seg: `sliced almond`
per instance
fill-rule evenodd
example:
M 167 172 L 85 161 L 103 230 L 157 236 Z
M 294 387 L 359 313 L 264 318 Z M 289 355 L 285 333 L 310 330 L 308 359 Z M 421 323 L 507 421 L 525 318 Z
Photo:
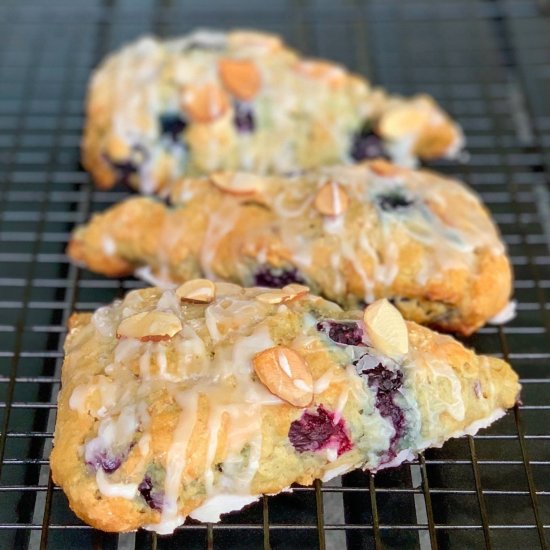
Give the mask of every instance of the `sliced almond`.
M 115 134 L 111 134 L 108 139 L 105 147 L 108 157 L 113 161 L 127 161 L 131 154 L 131 148 L 129 144 L 124 140 Z
M 285 301 L 289 301 L 302 296 L 308 294 L 310 290 L 307 286 L 294 283 L 287 285 L 282 288 L 282 292 L 285 293 L 286 297 Z
M 253 357 L 253 369 L 260 380 L 267 388 L 272 393 L 283 400 L 297 407 L 307 407 L 313 401 L 313 381 L 311 372 L 306 362 L 296 351 L 284 346 L 277 346 L 264 350 Z
M 374 159 L 376 160 L 369 161 L 368 165 L 371 170 L 378 175 L 384 177 L 392 177 L 397 175 L 403 172 L 403 169 L 383 159 Z
M 390 357 L 401 356 L 407 353 L 409 348 L 408 332 L 406 324 L 400 312 L 387 299 L 381 299 L 368 306 L 364 313 L 364 318 L 365 328 L 370 340 L 374 347 Z
M 346 73 L 343 68 L 335 64 L 322 60 L 301 60 L 296 65 L 296 70 L 300 73 L 310 78 L 326 82 L 332 87 L 337 87 L 343 85 L 346 80 Z
M 181 97 L 182 106 L 193 121 L 201 123 L 209 123 L 221 117 L 228 109 L 230 104 L 227 95 L 223 89 L 214 84 L 209 83 L 202 85 L 185 87 Z
M 280 289 L 276 289 L 272 291 L 258 294 L 255 299 L 263 303 L 272 304 L 279 304 L 291 301 L 298 297 L 305 295 L 309 292 L 309 288 L 303 285 L 295 284 L 290 284 Z
M 180 320 L 174 313 L 157 310 L 142 312 L 130 316 L 122 320 L 117 329 L 117 337 L 134 338 L 144 341 L 153 341 L 168 340 L 182 330 L 182 324 Z
M 210 179 L 220 190 L 237 195 L 244 195 L 258 193 L 262 187 L 262 181 L 259 175 L 243 172 L 218 172 L 210 175 Z
M 451 122 L 447 120 L 442 123 L 437 125 L 425 127 L 422 131 L 414 147 L 414 153 L 421 157 L 426 159 L 437 158 L 444 155 L 460 138 L 460 134 Z
M 315 199 L 315 206 L 318 211 L 324 215 L 335 216 L 340 215 L 347 210 L 349 204 L 349 200 L 347 195 L 343 188 L 337 182 L 331 181 L 322 186 Z
M 420 108 L 413 103 L 408 103 L 394 108 L 383 114 L 378 125 L 378 130 L 381 136 L 389 140 L 396 140 L 406 135 L 415 134 L 419 134 L 427 123 L 429 115 L 425 110 Z
M 258 69 L 254 62 L 242 59 L 221 58 L 218 64 L 218 67 L 221 80 L 227 90 L 236 97 L 244 101 L 251 100 L 258 92 L 261 86 L 261 77 Z
M 279 304 L 285 302 L 286 294 L 279 290 L 274 290 L 274 291 L 262 293 L 258 294 L 255 298 L 257 301 L 268 304 Z
M 216 287 L 212 281 L 205 279 L 195 279 L 186 282 L 177 288 L 175 292 L 176 294 L 182 301 L 192 303 L 209 303 L 213 301 L 216 293 Z

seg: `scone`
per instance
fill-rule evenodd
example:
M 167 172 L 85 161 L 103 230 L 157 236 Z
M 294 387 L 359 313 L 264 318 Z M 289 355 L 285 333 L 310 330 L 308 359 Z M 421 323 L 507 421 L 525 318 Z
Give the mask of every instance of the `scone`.
M 316 479 L 327 480 L 356 468 L 377 471 L 413 459 L 416 452 L 489 425 L 515 404 L 520 388 L 517 375 L 504 360 L 476 355 L 449 336 L 440 335 L 411 322 L 407 323 L 390 303 L 381 299 L 363 311 L 344 311 L 335 304 L 309 294 L 306 286 L 292 284 L 281 290 L 245 289 L 233 284 L 194 280 L 172 291 L 153 288 L 132 291 L 123 299 L 89 314 L 73 314 L 66 343 L 51 468 L 54 481 L 62 487 L 74 512 L 94 527 L 108 531 L 127 531 L 141 527 L 169 534 L 189 516 L 200 521 L 218 521 L 220 514 L 239 509 L 264 495 L 280 492 L 294 483 L 309 485 Z
M 511 268 L 497 230 L 477 196 L 462 184 L 432 173 L 401 168 L 379 160 L 356 165 L 326 168 L 293 177 L 251 175 L 247 173 L 215 173 L 209 177 L 185 178 L 172 187 L 172 202 L 182 205 L 172 208 L 148 198 L 132 198 L 94 216 L 91 221 L 74 232 L 67 251 L 71 259 L 107 276 L 123 276 L 134 272 L 155 284 L 174 285 L 206 274 L 208 278 L 261 286 L 280 287 L 292 282 L 307 284 L 313 291 L 346 307 L 358 307 L 382 297 L 391 299 L 407 319 L 468 335 L 506 307 L 511 293 Z
M 201 31 L 181 38 L 163 41 L 148 37 L 126 46 L 103 61 L 93 76 L 89 87 L 86 125 L 82 148 L 83 164 L 101 188 L 109 188 L 120 180 L 145 193 L 166 193 L 172 182 L 185 175 L 198 175 L 218 170 L 246 170 L 262 173 L 284 173 L 329 164 L 354 162 L 368 158 L 386 156 L 406 165 L 414 163 L 416 158 L 429 159 L 457 156 L 463 145 L 462 131 L 429 96 L 421 95 L 408 99 L 389 95 L 338 65 L 327 61 L 302 58 L 274 35 L 248 31 L 220 32 Z

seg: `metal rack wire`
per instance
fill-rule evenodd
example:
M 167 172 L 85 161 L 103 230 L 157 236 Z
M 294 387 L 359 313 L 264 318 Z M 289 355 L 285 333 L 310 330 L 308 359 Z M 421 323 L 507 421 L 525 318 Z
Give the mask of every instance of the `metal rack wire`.
M 546 0 L 466 0 L 414 1 L 384 0 L 271 2 L 233 1 L 230 9 L 224 2 L 127 1 L 8 1 L 0 6 L 0 393 L 0 548 L 285 548 L 547 548 L 550 525 L 550 358 L 550 199 L 550 104 L 545 100 L 550 90 L 550 11 Z M 63 252 L 71 227 L 86 220 L 90 212 L 119 200 L 127 192 L 97 193 L 78 164 L 78 144 L 83 121 L 82 101 L 90 70 L 106 52 L 145 31 L 170 36 L 198 26 L 267 28 L 285 35 L 288 41 L 307 53 L 337 59 L 395 92 L 431 92 L 461 121 L 469 138 L 470 163 L 438 168 L 469 181 L 486 201 L 502 230 L 514 264 L 519 315 L 505 327 L 487 327 L 466 342 L 478 350 L 510 359 L 522 378 L 524 403 L 494 426 L 473 437 L 450 441 L 441 450 L 428 450 L 416 463 L 372 477 L 358 471 L 334 481 L 268 499 L 215 525 L 187 524 L 169 539 L 141 532 L 118 536 L 98 532 L 81 523 L 68 509 L 65 497 L 51 482 L 47 458 L 50 450 L 66 320 L 71 311 L 92 309 L 140 283 L 102 279 L 69 265 Z

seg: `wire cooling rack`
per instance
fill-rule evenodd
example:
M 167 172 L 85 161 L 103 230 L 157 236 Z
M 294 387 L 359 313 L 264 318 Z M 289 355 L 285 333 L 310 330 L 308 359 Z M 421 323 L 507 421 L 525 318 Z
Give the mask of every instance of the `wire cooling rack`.
M 550 254 L 550 101 L 550 9 L 548 1 L 414 0 L 233 2 L 96 0 L 4 1 L 0 10 L 0 548 L 167 548 L 291 549 L 434 548 L 547 548 L 550 525 Z M 489 206 L 507 242 L 516 273 L 517 318 L 504 327 L 487 327 L 466 342 L 481 352 L 502 356 L 511 361 L 523 380 L 523 404 L 481 434 L 448 442 L 441 450 L 429 450 L 413 464 L 372 477 L 360 472 L 263 501 L 214 525 L 187 524 L 167 539 L 145 532 L 117 535 L 100 533 L 80 522 L 69 509 L 63 493 L 51 483 L 48 467 L 66 321 L 72 310 L 92 310 L 139 283 L 132 280 L 107 280 L 70 266 L 63 252 L 71 227 L 86 220 L 91 211 L 104 208 L 123 197 L 127 191 L 96 192 L 78 164 L 78 147 L 83 121 L 83 98 L 89 72 L 106 52 L 145 32 L 175 36 L 198 26 L 265 28 L 282 34 L 301 51 L 338 60 L 397 93 L 431 92 L 462 124 L 468 137 L 470 160 L 465 164 L 438 167 L 471 183 Z

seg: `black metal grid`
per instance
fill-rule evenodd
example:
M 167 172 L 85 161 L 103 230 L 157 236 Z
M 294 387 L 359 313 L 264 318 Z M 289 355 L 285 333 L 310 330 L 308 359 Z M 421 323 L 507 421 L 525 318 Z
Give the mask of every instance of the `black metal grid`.
M 418 0 L 312 1 L 232 2 L 95 0 L 9 1 L 0 4 L 0 411 L 0 548 L 302 548 L 547 548 L 550 525 L 550 253 L 550 147 L 550 25 L 548 1 Z M 480 351 L 509 359 L 522 377 L 524 404 L 482 434 L 448 442 L 442 450 L 428 450 L 415 464 L 371 477 L 358 471 L 328 484 L 296 489 L 292 495 L 265 498 L 259 504 L 216 525 L 187 524 L 169 539 L 144 532 L 120 536 L 100 533 L 81 523 L 69 510 L 63 493 L 50 482 L 48 464 L 66 321 L 71 311 L 92 309 L 140 283 L 132 280 L 106 280 L 70 266 L 62 253 L 71 228 L 87 218 L 90 211 L 103 208 L 125 196 L 126 191 L 96 192 L 78 164 L 78 146 L 83 120 L 82 100 L 90 70 L 107 51 L 145 32 L 174 36 L 198 26 L 263 28 L 278 32 L 302 51 L 339 60 L 397 93 L 430 92 L 461 121 L 468 136 L 470 163 L 461 166 L 441 165 L 441 169 L 471 182 L 489 206 L 501 228 L 514 264 L 519 315 L 504 328 L 487 327 L 466 342 Z

